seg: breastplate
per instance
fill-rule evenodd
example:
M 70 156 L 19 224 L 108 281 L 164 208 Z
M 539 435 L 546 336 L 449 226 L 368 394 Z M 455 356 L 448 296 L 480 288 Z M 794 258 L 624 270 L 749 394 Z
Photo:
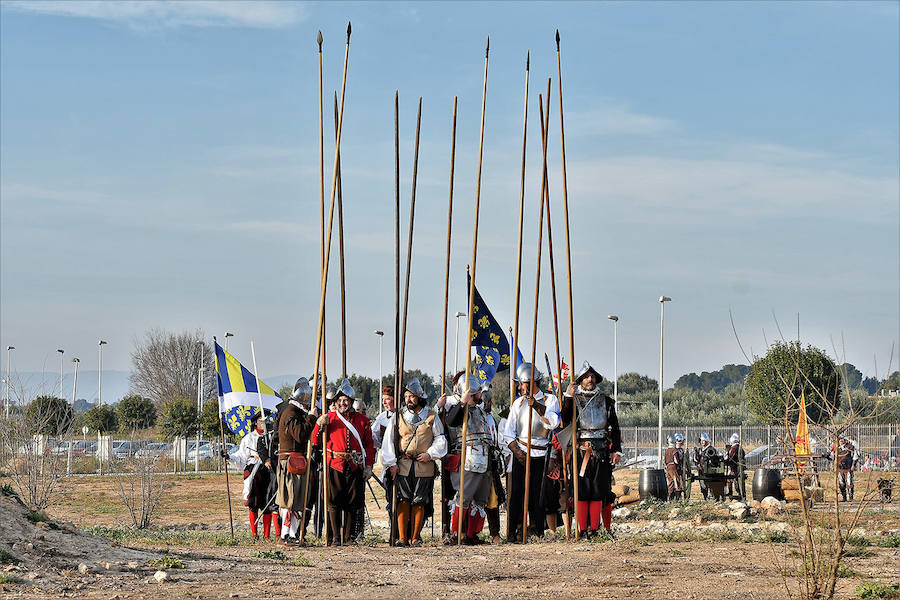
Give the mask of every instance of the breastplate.
M 469 407 L 467 434 L 467 444 L 470 444 L 469 439 L 476 440 L 482 440 L 482 443 L 489 441 L 491 437 L 490 426 L 487 420 L 484 410 L 480 406 Z
M 594 429 L 605 432 L 608 423 L 608 418 L 605 397 L 598 393 L 591 396 L 582 396 L 584 403 L 581 407 L 578 415 L 579 427 L 588 438 Z
M 541 446 L 545 444 L 550 436 L 550 432 L 544 423 L 540 415 L 534 409 L 527 406 L 527 399 L 521 398 L 522 409 L 518 411 L 517 418 L 517 429 L 519 432 L 518 436 L 520 440 L 527 440 L 529 428 L 529 412 L 531 412 L 531 434 L 532 442 Z

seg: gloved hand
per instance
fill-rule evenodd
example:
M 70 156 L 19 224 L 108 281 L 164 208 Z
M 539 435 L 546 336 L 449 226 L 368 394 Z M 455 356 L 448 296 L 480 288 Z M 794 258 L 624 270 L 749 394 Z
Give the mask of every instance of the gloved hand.
M 324 414 L 318 418 L 316 422 L 319 427 L 326 427 L 329 421 L 328 416 L 327 414 Z
M 370 479 L 373 475 L 373 467 L 369 466 L 366 466 L 363 471 L 363 475 L 364 481 L 366 481 Z
M 512 450 L 514 456 L 523 466 L 526 464 L 527 460 L 526 452 L 524 451 L 516 445 Z

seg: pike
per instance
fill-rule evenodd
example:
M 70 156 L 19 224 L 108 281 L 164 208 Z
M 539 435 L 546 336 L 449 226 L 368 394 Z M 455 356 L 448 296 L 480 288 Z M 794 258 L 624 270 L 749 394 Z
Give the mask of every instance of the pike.
M 408 242 L 405 277 L 402 330 L 400 340 L 400 350 L 398 368 L 401 378 L 400 382 L 402 383 L 402 376 L 405 357 L 405 344 L 407 328 L 408 314 L 409 286 L 410 282 L 416 195 L 418 157 L 419 153 L 422 104 L 422 97 L 420 97 L 418 104 L 411 196 L 408 236 Z M 399 399 L 394 408 L 394 435 L 396 456 L 399 458 L 402 454 L 399 450 L 399 441 L 400 437 L 399 428 L 400 408 Z M 394 497 L 395 501 L 392 505 L 392 522 L 396 521 L 396 502 L 399 484 L 398 477 L 394 477 Z M 393 525 L 392 530 L 397 534 L 397 526 Z M 395 543 L 396 539 L 391 539 L 391 546 Z M 398 393 L 397 388 L 394 395 Z
M 522 544 L 527 543 L 528 505 L 529 507 L 531 465 L 531 437 L 534 398 L 530 387 L 534 385 L 534 381 L 536 354 L 536 341 L 538 322 L 539 296 L 540 287 L 543 228 L 545 201 L 545 189 L 547 189 L 547 142 L 548 136 L 544 135 L 542 141 L 542 167 L 540 201 L 540 214 L 538 230 L 535 295 L 531 365 L 531 371 L 528 394 L 528 428 L 526 452 L 524 502 L 522 525 Z M 546 108 L 546 119 L 544 113 L 543 95 L 539 94 L 539 103 L 541 118 L 541 125 L 543 131 L 545 121 L 549 121 L 550 98 L 548 93 Z M 548 91 L 549 93 L 550 81 L 548 77 Z M 548 457 L 545 455 L 545 464 Z
M 511 330 L 513 344 L 517 346 L 510 349 L 511 364 L 510 369 L 510 408 L 516 397 L 515 378 L 519 324 L 519 315 L 520 301 L 524 210 L 526 157 L 527 139 L 528 107 L 530 64 L 530 50 L 526 58 L 525 87 L 524 115 L 523 120 L 522 157 L 521 165 L 519 215 L 518 224 L 518 238 L 516 288 L 514 314 L 514 330 Z M 507 518 L 507 539 L 511 539 L 511 522 Z M 507 480 L 507 489 L 509 489 L 509 474 Z M 506 505 L 509 506 L 509 498 Z
M 227 459 L 223 458 L 223 468 L 225 475 L 226 491 L 229 514 L 230 536 L 233 541 L 234 538 L 234 532 L 230 486 L 228 472 L 228 466 Z M 221 447 L 223 451 L 225 448 L 224 425 L 224 420 L 220 413 L 219 419 Z M 216 344 L 216 338 L 214 335 L 213 339 Z M 226 347 L 228 339 L 226 335 Z M 76 371 L 76 379 L 77 377 L 77 369 Z
M 336 158 L 337 166 L 337 198 L 338 220 L 339 261 L 341 316 L 341 320 L 342 378 L 347 378 L 347 363 L 346 324 L 346 308 L 344 250 L 344 239 L 342 197 L 341 162 L 339 151 Z M 334 112 L 335 132 L 337 135 L 338 119 L 338 102 L 337 93 L 335 90 L 334 95 Z
M 567 274 L 568 298 L 569 331 L 571 366 L 570 375 L 573 384 L 576 365 L 574 350 L 574 325 L 570 236 L 568 203 L 567 196 L 567 179 L 563 104 L 560 51 L 560 35 L 557 28 L 556 33 L 560 126 L 563 194 Z M 574 496 L 574 510 L 577 522 L 579 517 L 578 490 L 577 478 L 578 468 L 577 435 L 577 403 L 573 397 L 572 408 L 572 469 Z M 580 538 L 579 527 L 575 527 L 575 541 Z
M 473 240 L 471 268 L 471 278 L 469 284 L 466 354 L 465 385 L 467 389 L 472 370 L 471 345 L 471 335 L 473 323 L 474 292 L 475 288 L 478 233 L 483 155 L 487 82 L 490 39 L 488 35 L 486 46 L 483 85 L 483 90 L 476 188 Z M 466 445 L 468 418 L 468 403 L 465 403 L 461 436 L 461 453 L 459 470 L 460 478 L 458 501 L 460 512 L 457 529 L 457 544 L 462 545 L 462 525 L 464 513 L 464 496 Z M 465 390 L 460 397 L 462 401 L 466 395 Z
M 451 258 L 451 243 L 455 165 L 455 156 L 458 98 L 454 96 L 453 103 L 450 157 L 450 177 L 447 224 L 446 258 L 445 277 L 445 285 L 443 319 L 442 352 L 441 387 L 441 394 L 446 394 L 446 374 L 448 311 L 449 293 L 449 281 Z M 448 524 L 444 522 L 444 518 L 447 502 L 443 496 L 447 496 L 442 488 L 441 499 L 442 532 L 448 530 Z M 443 428 L 446 433 L 445 410 L 441 408 L 439 415 Z M 432 526 L 434 520 L 432 516 Z
M 399 155 L 399 92 L 395 90 L 394 130 L 395 188 L 395 340 L 394 373 L 394 414 L 396 415 L 399 405 L 399 392 L 401 380 L 400 361 L 400 178 Z M 390 504 L 391 508 L 389 512 L 390 524 L 389 545 L 394 545 L 397 533 L 396 521 L 395 516 L 396 512 L 398 489 L 396 482 L 392 483 L 392 498 Z M 399 442 L 395 435 L 395 455 L 399 457 Z
M 325 297 L 328 277 L 331 241 L 332 236 L 337 184 L 342 127 L 350 44 L 351 25 L 348 21 L 340 107 L 337 131 L 330 206 L 327 239 L 324 249 L 324 259 L 320 290 L 319 320 L 316 346 L 317 350 L 314 374 L 314 382 L 311 407 L 315 407 L 319 388 L 319 375 L 320 359 L 324 357 L 318 353 L 323 349 Z M 326 439 L 325 432 L 326 428 L 322 428 L 323 442 L 323 487 L 325 499 L 326 511 L 328 494 L 327 477 L 327 457 L 324 451 Z M 323 398 L 323 413 L 327 411 Z

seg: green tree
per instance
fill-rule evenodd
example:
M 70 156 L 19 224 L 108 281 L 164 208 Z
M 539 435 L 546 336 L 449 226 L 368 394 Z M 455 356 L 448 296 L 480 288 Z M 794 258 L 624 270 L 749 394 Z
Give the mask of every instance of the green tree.
M 765 356 L 755 360 L 747 377 L 745 387 L 750 410 L 763 422 L 769 424 L 783 423 L 787 411 L 788 422 L 796 423 L 799 415 L 799 401 L 802 395 L 805 399 L 808 418 L 815 423 L 823 423 L 839 409 L 841 401 L 839 374 L 833 361 L 821 350 L 812 346 L 802 347 L 798 341 L 779 342 L 772 345 Z
M 119 424 L 123 431 L 129 431 L 149 428 L 154 426 L 156 422 L 157 414 L 156 408 L 151 400 L 137 395 L 125 396 L 120 400 L 117 406 L 118 420 Z
M 878 388 L 877 392 L 893 390 L 900 390 L 900 371 L 894 371 L 888 378 L 884 380 Z
M 618 391 L 620 395 L 626 395 L 637 394 L 641 392 L 658 390 L 659 385 L 657 381 L 647 376 L 632 372 L 628 372 L 618 375 Z
M 202 435 L 207 439 L 218 439 L 220 435 L 220 415 L 218 411 L 218 402 L 216 398 L 212 398 L 205 401 L 199 417 Z M 229 432 L 227 426 L 225 426 L 225 434 Z
M 166 402 L 163 406 L 161 424 L 161 431 L 165 439 L 171 440 L 178 436 L 185 437 L 195 432 L 197 421 L 197 410 L 194 402 L 183 398 L 177 398 Z
M 84 413 L 84 425 L 94 432 L 110 433 L 118 430 L 118 419 L 116 410 L 112 405 L 103 404 L 105 405 L 94 406 Z
M 73 410 L 66 400 L 57 397 L 44 395 L 38 397 L 27 405 L 25 415 L 30 428 L 37 433 L 53 436 L 60 436 L 69 429 L 73 422 Z
M 860 387 L 862 383 L 862 373 L 855 366 L 850 363 L 844 363 L 838 367 L 838 371 L 841 377 L 841 388 L 848 388 L 852 391 Z
M 699 376 L 695 373 L 690 373 L 682 376 L 675 382 L 674 387 L 677 389 L 686 389 L 700 391 L 704 391 L 723 392 L 731 383 L 742 383 L 744 379 L 750 370 L 750 366 L 744 365 L 728 364 L 723 366 L 720 370 L 709 372 L 704 371 Z

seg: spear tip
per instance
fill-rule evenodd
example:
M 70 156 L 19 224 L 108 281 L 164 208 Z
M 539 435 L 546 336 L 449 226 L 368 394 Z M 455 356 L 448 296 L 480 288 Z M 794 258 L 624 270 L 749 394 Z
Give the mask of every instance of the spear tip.
M 323 39 L 323 36 L 321 30 L 319 30 L 318 33 L 317 37 L 317 41 L 319 49 L 320 54 L 322 50 Z
M 352 29 L 350 20 L 349 22 L 348 20 L 347 33 L 347 43 L 349 43 L 350 38 Z
M 530 69 L 530 49 L 527 54 L 526 63 L 526 71 L 529 71 Z
M 556 41 L 557 49 L 559 52 L 560 42 L 560 36 L 559 31 L 560 30 L 556 29 L 556 35 L 555 37 Z
M 490 37 L 489 34 L 487 38 L 486 51 L 486 58 L 488 57 L 490 45 Z

